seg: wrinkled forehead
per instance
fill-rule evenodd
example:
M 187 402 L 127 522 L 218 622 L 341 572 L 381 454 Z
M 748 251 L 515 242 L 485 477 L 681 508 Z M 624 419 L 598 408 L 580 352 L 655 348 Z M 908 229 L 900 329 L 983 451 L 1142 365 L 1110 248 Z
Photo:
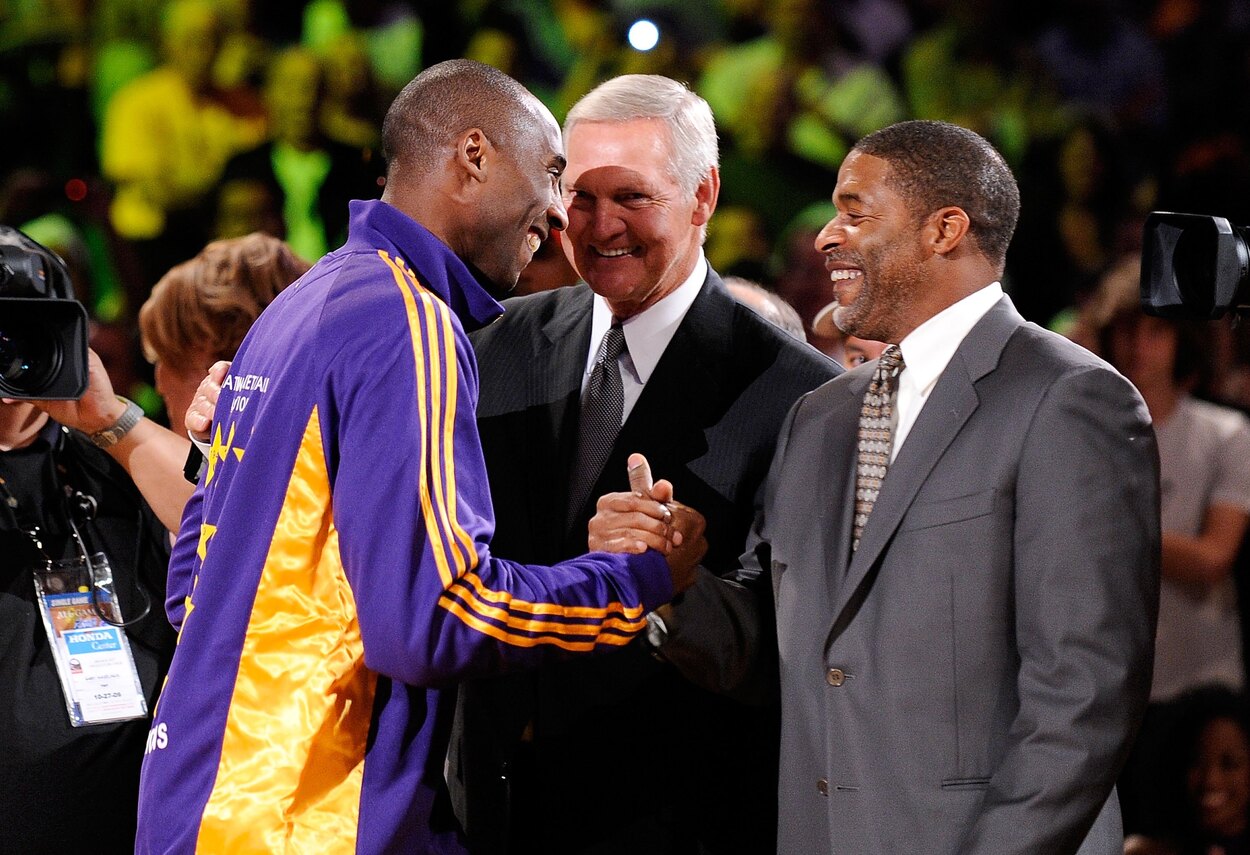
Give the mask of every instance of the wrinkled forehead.
M 630 174 L 654 183 L 676 183 L 672 154 L 667 128 L 661 119 L 634 119 L 623 121 L 579 121 L 565 131 L 565 148 L 569 163 L 565 178 L 575 181 L 581 176 L 593 174 L 597 176 Z

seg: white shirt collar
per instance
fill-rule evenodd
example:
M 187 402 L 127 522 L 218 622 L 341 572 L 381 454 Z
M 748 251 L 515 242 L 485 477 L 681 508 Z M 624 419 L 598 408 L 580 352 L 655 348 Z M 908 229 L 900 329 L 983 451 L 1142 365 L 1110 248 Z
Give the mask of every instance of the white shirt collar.
M 905 385 L 923 397 L 927 395 L 949 363 L 962 341 L 975 325 L 1003 296 L 1001 285 L 996 281 L 982 288 L 936 314 L 917 327 L 900 342 L 905 368 L 899 377 L 900 391 Z
M 694 301 L 707 277 L 708 265 L 701 249 L 698 259 L 690 275 L 677 289 L 640 313 L 622 322 L 622 326 L 635 379 L 641 386 L 646 384 L 685 315 Z M 594 359 L 599 346 L 613 319 L 611 310 L 603 297 L 594 295 L 592 326 L 585 370 L 586 375 L 593 369 Z

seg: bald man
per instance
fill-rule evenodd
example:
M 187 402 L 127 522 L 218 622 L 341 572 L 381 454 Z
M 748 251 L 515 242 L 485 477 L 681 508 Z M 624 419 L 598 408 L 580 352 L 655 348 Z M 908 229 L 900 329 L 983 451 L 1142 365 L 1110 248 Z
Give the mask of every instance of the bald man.
M 563 653 L 619 648 L 646 626 L 644 615 L 690 583 L 703 547 L 700 520 L 677 509 L 673 520 L 681 547 L 619 556 L 591 554 L 543 568 L 493 558 L 489 546 L 494 523 L 475 420 L 477 369 L 466 334 L 502 312 L 481 281 L 506 291 L 550 232 L 567 224 L 557 187 L 564 165 L 558 127 L 546 109 L 512 78 L 478 63 L 456 59 L 424 71 L 399 94 L 384 122 L 389 178 L 381 201 L 352 202 L 348 243 L 325 257 L 266 310 L 244 342 L 222 387 L 205 477 L 190 500 L 171 562 L 167 610 L 181 637 L 147 741 L 140 792 L 138 852 L 456 852 L 463 848 L 447 803 L 442 773 L 455 679 Z M 604 756 L 592 762 L 612 770 L 638 761 L 630 756 Z

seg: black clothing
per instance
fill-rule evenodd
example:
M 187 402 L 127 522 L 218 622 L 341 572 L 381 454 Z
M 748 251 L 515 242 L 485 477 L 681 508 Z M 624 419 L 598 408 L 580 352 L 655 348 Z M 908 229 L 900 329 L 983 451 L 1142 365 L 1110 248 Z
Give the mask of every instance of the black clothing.
M 547 665 L 535 672 L 471 681 L 462 686 L 450 761 L 453 792 L 474 853 L 728 853 L 748 855 L 775 851 L 778 727 L 776 699 L 754 708 L 704 690 L 655 657 L 641 639 L 614 652 Z M 794 400 L 837 374 L 839 366 L 735 302 L 713 270 L 706 279 L 619 432 L 598 479 L 566 527 L 579 430 L 581 387 L 591 335 L 593 296 L 585 284 L 508 300 L 503 318 L 472 335 L 481 375 L 478 423 L 497 518 L 492 550 L 534 564 L 584 553 L 588 521 L 600 494 L 628 488 L 626 457 L 632 451 L 646 454 L 656 476 L 672 480 L 680 500 L 705 514 L 709 547 L 704 567 L 735 568 L 754 515 L 754 497 L 768 470 L 780 425 Z M 611 753 L 636 758 L 629 768 L 591 775 L 594 761 Z M 544 472 L 544 489 L 533 490 L 533 472 Z
M 51 422 L 30 447 L 0 453 L 0 473 L 18 508 L 0 500 L 0 686 L 0 812 L 3 816 L 0 851 L 33 855 L 81 851 L 133 853 L 139 772 L 149 725 L 147 719 L 72 728 L 49 642 L 38 608 L 32 571 L 44 558 L 22 530 L 37 523 L 45 553 L 52 558 L 73 557 L 79 553 L 70 532 L 67 503 L 60 497 L 68 487 L 96 500 L 94 519 L 78 524 L 89 549 L 107 555 L 124 620 L 134 619 L 150 603 L 148 615 L 125 629 L 149 707 L 153 708 L 174 648 L 175 636 L 164 615 L 165 579 L 169 550 L 168 536 L 121 467 L 81 436 Z

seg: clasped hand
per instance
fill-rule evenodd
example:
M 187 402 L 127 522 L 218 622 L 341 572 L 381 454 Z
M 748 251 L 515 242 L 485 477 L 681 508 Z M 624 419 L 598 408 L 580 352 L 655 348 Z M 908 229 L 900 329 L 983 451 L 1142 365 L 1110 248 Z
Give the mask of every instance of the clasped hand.
M 671 570 L 675 592 L 680 593 L 694 583 L 696 566 L 707 551 L 704 517 L 697 511 L 673 499 L 673 485 L 666 480 L 653 483 L 649 464 L 642 454 L 631 454 L 628 461 L 631 492 L 607 493 L 598 500 L 595 516 L 590 520 L 588 546 L 593 551 L 637 553 L 653 548 L 665 555 Z

